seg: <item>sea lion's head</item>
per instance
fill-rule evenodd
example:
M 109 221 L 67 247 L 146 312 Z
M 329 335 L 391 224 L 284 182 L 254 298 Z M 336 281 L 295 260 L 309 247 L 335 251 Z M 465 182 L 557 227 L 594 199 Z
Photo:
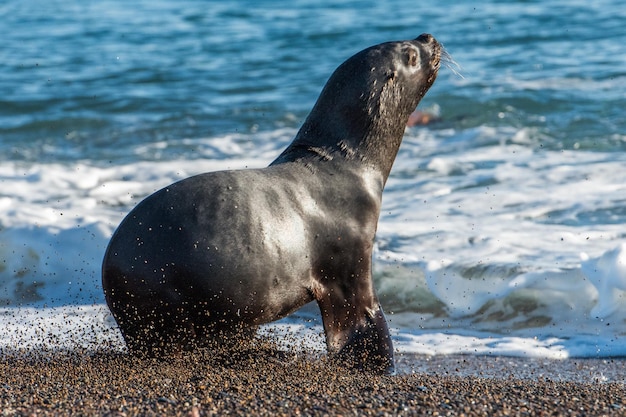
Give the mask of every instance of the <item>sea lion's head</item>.
M 291 148 L 284 153 L 279 160 L 302 157 L 306 151 L 317 153 L 322 159 L 330 159 L 340 156 L 349 159 L 359 159 L 365 163 L 382 164 L 380 171 L 387 175 L 400 144 L 409 115 L 435 81 L 441 62 L 442 48 L 432 35 L 423 34 L 413 40 L 388 42 L 370 47 L 354 55 L 338 67 L 327 82 L 314 107 L 298 134 Z

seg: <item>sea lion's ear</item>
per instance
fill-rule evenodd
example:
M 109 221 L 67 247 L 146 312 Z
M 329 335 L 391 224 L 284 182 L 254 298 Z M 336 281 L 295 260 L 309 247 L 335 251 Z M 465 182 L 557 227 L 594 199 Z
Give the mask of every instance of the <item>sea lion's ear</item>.
M 419 59 L 419 52 L 414 48 L 410 48 L 407 53 L 407 62 L 410 67 L 414 67 L 418 65 Z

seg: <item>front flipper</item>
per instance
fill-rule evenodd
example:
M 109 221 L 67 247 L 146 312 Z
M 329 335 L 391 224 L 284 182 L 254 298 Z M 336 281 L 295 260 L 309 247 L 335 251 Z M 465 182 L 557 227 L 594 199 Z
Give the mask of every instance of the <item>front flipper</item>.
M 338 353 L 338 357 L 352 362 L 352 366 L 356 368 L 387 374 L 395 374 L 395 365 L 392 342 L 385 317 L 382 309 L 379 304 L 375 309 L 367 309 L 365 316 L 365 323 L 357 325 L 352 330 L 346 343 Z
M 375 301 L 372 308 L 343 300 L 339 303 L 335 303 L 328 298 L 320 298 L 318 302 L 322 316 L 329 354 L 348 366 L 358 369 L 383 374 L 395 374 L 395 366 L 392 341 L 384 314 L 379 304 Z

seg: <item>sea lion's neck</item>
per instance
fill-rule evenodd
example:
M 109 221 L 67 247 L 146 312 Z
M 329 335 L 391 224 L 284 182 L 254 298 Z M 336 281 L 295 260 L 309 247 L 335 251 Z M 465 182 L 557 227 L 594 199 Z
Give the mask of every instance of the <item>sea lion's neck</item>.
M 332 160 L 343 160 L 355 162 L 362 165 L 364 169 L 378 171 L 386 182 L 398 151 L 403 137 L 407 120 L 411 110 L 400 111 L 396 108 L 393 113 L 380 106 L 372 107 L 364 107 L 368 112 L 361 112 L 357 110 L 343 117 L 339 117 L 335 114 L 325 118 L 314 115 L 318 114 L 316 106 L 299 131 L 294 140 L 282 154 L 274 161 L 272 165 L 288 162 L 300 161 L 306 163 L 321 163 Z

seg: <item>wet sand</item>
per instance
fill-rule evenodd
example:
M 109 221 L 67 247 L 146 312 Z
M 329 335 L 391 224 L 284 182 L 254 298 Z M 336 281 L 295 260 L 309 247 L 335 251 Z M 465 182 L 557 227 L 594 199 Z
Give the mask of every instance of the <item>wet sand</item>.
M 313 358 L 302 352 L 285 352 L 265 348 L 242 353 L 217 355 L 201 352 L 164 359 L 139 358 L 115 351 L 10 353 L 3 352 L 0 361 L 0 415 L 90 415 L 123 416 L 179 415 L 185 416 L 228 415 L 416 415 L 494 416 L 508 415 L 626 415 L 625 364 L 623 360 L 571 360 L 561 361 L 469 356 L 451 356 L 431 357 L 404 355 L 398 356 L 399 374 L 395 376 L 377 376 L 344 369 L 322 358 Z

